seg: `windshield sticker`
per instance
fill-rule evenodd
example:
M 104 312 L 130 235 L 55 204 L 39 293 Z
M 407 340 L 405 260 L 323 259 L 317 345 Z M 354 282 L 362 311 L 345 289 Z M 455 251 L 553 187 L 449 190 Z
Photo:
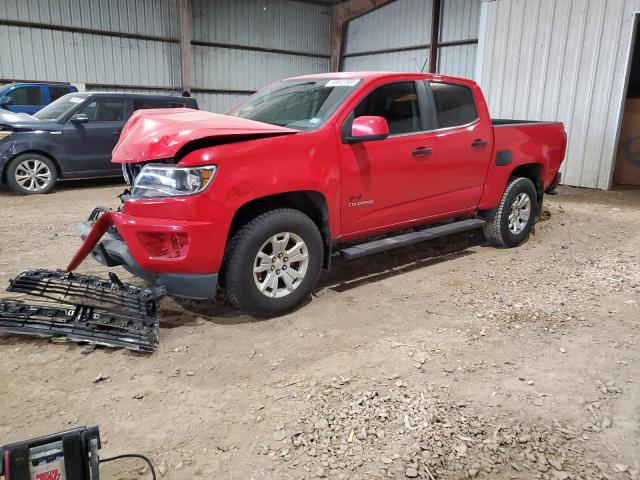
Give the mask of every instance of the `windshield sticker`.
M 320 118 L 314 117 L 309 120 L 309 123 L 314 124 L 318 124 L 321 120 Z
M 73 103 L 82 103 L 84 100 L 84 98 L 74 97 L 70 98 L 69 97 L 69 101 Z
M 336 79 L 328 81 L 325 87 L 339 87 L 343 86 L 352 87 L 356 85 L 360 80 L 361 79 Z

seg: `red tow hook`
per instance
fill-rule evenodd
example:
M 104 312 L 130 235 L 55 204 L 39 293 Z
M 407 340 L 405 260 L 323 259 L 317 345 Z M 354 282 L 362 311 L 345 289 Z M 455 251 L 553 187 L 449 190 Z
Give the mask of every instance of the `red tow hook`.
M 80 248 L 76 253 L 68 265 L 65 271 L 70 272 L 77 268 L 87 257 L 104 234 L 114 223 L 113 218 L 113 212 L 109 211 L 106 211 L 100 215 L 94 223 L 89 233 L 84 240 L 84 242 Z

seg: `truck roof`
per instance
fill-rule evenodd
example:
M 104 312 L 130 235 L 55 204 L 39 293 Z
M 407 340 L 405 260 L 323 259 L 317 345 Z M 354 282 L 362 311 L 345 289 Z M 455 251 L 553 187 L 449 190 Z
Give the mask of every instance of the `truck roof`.
M 473 82 L 473 80 L 466 78 L 443 75 L 430 73 L 418 72 L 402 72 L 380 71 L 364 71 L 360 72 L 332 72 L 306 75 L 289 78 L 289 80 L 320 79 L 332 79 L 341 78 L 350 79 L 359 78 L 370 80 L 380 78 L 413 75 L 418 75 L 426 79 L 433 80 L 450 80 L 468 82 Z

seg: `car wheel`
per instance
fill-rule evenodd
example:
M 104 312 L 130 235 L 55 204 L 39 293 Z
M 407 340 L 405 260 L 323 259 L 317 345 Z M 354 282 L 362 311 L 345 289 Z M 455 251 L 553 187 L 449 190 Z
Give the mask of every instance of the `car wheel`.
M 277 209 L 265 213 L 248 222 L 234 234 L 228 245 L 225 256 L 224 283 L 229 299 L 236 307 L 253 315 L 262 316 L 272 316 L 285 313 L 295 308 L 309 295 L 317 280 L 322 266 L 323 246 L 320 233 L 314 222 L 307 216 L 299 211 L 291 209 Z
M 515 247 L 522 243 L 528 236 L 535 220 L 537 208 L 537 193 L 533 183 L 529 178 L 520 177 L 511 179 L 503 195 L 499 207 L 489 215 L 483 228 L 486 238 L 492 245 L 502 247 Z
M 6 178 L 8 186 L 16 193 L 22 195 L 41 194 L 45 194 L 51 191 L 55 185 L 57 180 L 57 171 L 53 162 L 45 156 L 33 153 L 25 153 L 14 158 L 10 163 L 7 169 Z

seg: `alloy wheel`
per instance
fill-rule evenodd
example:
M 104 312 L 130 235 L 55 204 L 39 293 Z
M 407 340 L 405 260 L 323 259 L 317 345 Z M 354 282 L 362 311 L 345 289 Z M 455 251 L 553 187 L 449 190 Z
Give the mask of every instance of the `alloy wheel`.
M 289 232 L 282 232 L 274 235 L 264 242 L 257 254 L 254 261 L 253 272 L 255 285 L 262 294 L 271 298 L 278 298 L 285 297 L 298 288 L 304 279 L 309 265 L 309 254 L 307 246 L 304 241 L 299 235 Z
M 531 215 L 531 201 L 529 195 L 525 192 L 518 194 L 513 203 L 512 203 L 508 219 L 508 223 L 510 231 L 515 234 L 519 234 L 524 230 L 528 223 Z
M 38 192 L 47 188 L 51 181 L 52 177 L 52 173 L 48 165 L 42 161 L 37 159 L 25 159 L 17 165 L 14 175 L 16 181 L 20 187 L 29 192 Z

